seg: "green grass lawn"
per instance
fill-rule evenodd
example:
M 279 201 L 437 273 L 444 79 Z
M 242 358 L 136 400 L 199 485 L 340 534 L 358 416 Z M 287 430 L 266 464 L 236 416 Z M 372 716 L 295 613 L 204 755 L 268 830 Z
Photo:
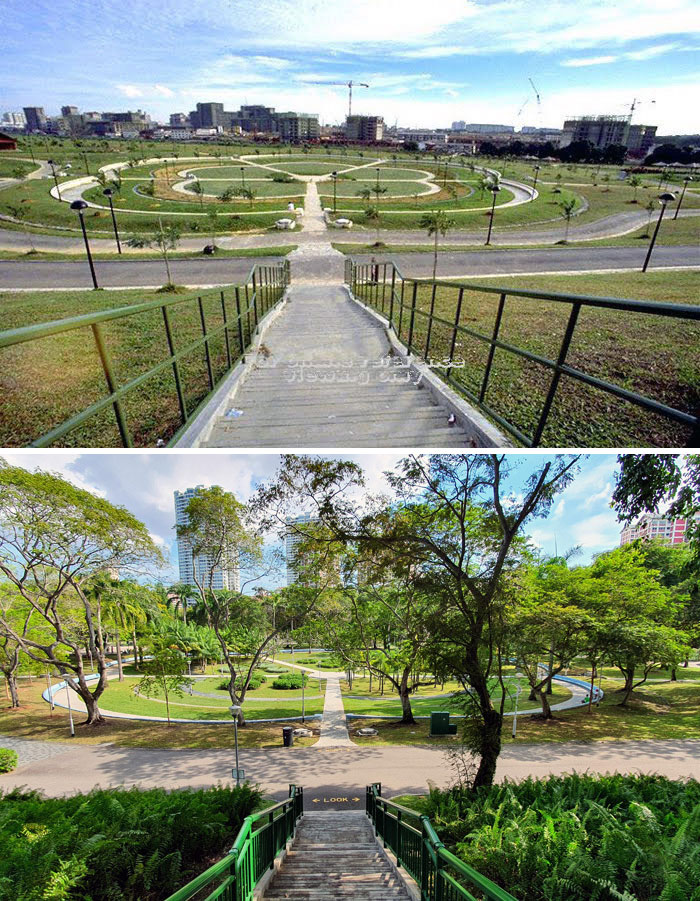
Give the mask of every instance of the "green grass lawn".
M 699 324 L 677 319 L 661 319 L 651 315 L 583 308 L 566 362 L 586 372 L 690 413 L 698 406 L 700 387 L 696 349 L 700 338 Z M 639 446 L 685 446 L 689 439 L 688 429 L 652 412 L 642 414 L 637 406 L 565 378 L 561 383 L 543 439 L 544 446 L 632 447 Z M 519 276 L 497 280 L 462 279 L 458 284 L 485 284 L 499 287 L 605 297 L 622 297 L 687 304 L 696 303 L 700 285 L 700 273 L 694 271 L 646 272 Z M 527 434 L 532 434 L 552 377 L 544 367 L 497 349 L 485 402 Z M 552 359 L 556 359 L 571 305 L 513 297 L 506 303 L 499 339 Z M 457 337 L 455 359 L 462 365 L 452 371 L 455 380 L 477 394 L 486 364 L 487 346 L 463 333 Z M 463 296 L 460 324 L 486 335 L 492 334 L 499 295 L 466 291 Z M 434 312 L 451 325 L 435 324 L 431 336 L 431 359 L 440 360 L 448 355 L 459 287 L 439 287 Z M 413 338 L 414 347 L 425 347 L 427 318 L 416 314 Z M 431 289 L 426 286 L 418 289 L 417 310 L 428 311 L 431 301 Z M 401 325 L 401 335 L 406 341 L 410 318 L 405 311 Z
M 0 179 L 5 177 L 14 178 L 25 176 L 38 169 L 40 167 L 29 161 L 17 159 L 5 158 L 0 154 Z
M 344 693 L 343 701 L 346 713 L 361 714 L 377 714 L 401 716 L 401 704 L 396 692 L 390 693 L 385 690 L 385 697 L 374 695 L 361 698 L 347 696 L 355 692 Z M 464 714 L 463 699 L 459 691 L 440 693 L 433 688 L 433 697 L 411 695 L 411 707 L 414 715 L 429 715 L 432 711 L 446 710 L 454 714 Z M 520 710 L 540 709 L 536 701 L 528 701 L 529 687 L 525 679 L 520 679 L 521 694 L 518 706 Z M 571 698 L 571 690 L 555 682 L 550 700 L 550 704 L 558 704 Z M 515 679 L 509 679 L 506 684 L 507 692 L 505 712 L 512 712 L 515 707 Z M 500 697 L 500 688 L 494 684 L 493 692 L 494 704 Z
M 204 720 L 195 724 L 173 724 L 110 719 L 102 726 L 95 728 L 83 726 L 81 715 L 75 715 L 76 737 L 70 740 L 68 711 L 57 707 L 52 714 L 49 705 L 41 699 L 41 691 L 47 686 L 42 678 L 29 686 L 20 686 L 21 709 L 13 710 L 4 706 L 0 708 L 0 733 L 18 738 L 42 741 L 53 741 L 92 745 L 106 743 L 121 747 L 156 748 L 234 748 L 233 723 L 213 724 Z M 282 746 L 282 723 L 248 724 L 238 730 L 239 747 L 244 748 L 269 748 Z M 308 747 L 316 742 L 320 731 L 318 721 L 310 721 L 306 725 L 314 734 L 308 738 L 295 738 L 294 747 Z M 154 715 L 161 715 L 164 705 L 160 705 L 160 712 Z
M 502 734 L 503 744 L 522 744 L 543 742 L 640 740 L 665 739 L 700 739 L 700 686 L 681 683 L 658 684 L 645 686 L 634 693 L 627 707 L 619 707 L 620 695 L 615 693 L 620 684 L 604 680 L 602 686 L 606 694 L 599 707 L 593 706 L 591 713 L 583 706 L 556 713 L 553 720 L 547 721 L 527 716 L 518 719 L 516 740 L 512 739 L 510 718 L 505 725 Z M 406 726 L 381 720 L 363 720 L 360 725 L 377 728 L 379 735 L 367 738 L 351 735 L 356 744 L 392 745 L 397 744 L 449 744 L 458 741 L 455 737 L 429 738 L 429 721 L 419 721 L 414 725 Z
M 298 245 L 274 245 L 269 247 L 228 249 L 217 247 L 216 256 L 222 258 L 235 258 L 282 257 L 296 249 Z M 82 254 L 63 252 L 27 251 L 18 252 L 0 251 L 0 259 L 17 260 L 68 261 L 72 259 L 80 259 Z M 126 257 L 129 261 L 152 260 L 163 260 L 160 252 L 131 249 L 124 247 L 122 256 L 116 253 L 92 253 L 93 260 L 122 260 Z M 205 255 L 200 251 L 181 251 L 177 250 L 170 260 L 195 259 L 201 259 Z M 207 240 L 206 233 L 201 240 L 204 245 Z
M 90 328 L 82 328 L 0 350 L 0 443 L 4 446 L 24 446 L 105 395 L 105 380 Z M 0 293 L 0 324 L 6 329 L 123 307 L 170 296 L 137 290 L 110 291 Z M 112 356 L 116 383 L 121 385 L 143 373 L 168 354 L 162 311 L 158 309 L 105 323 L 101 326 L 106 346 Z M 180 426 L 180 415 L 172 368 L 167 367 L 148 379 L 125 399 L 124 408 L 136 446 L 153 446 L 160 435 L 166 441 Z M 175 348 L 182 349 L 202 334 L 198 299 L 200 295 L 209 330 L 223 323 L 221 290 L 183 294 L 169 312 Z M 64 446 L 120 446 L 113 412 L 104 410 L 60 440 Z M 193 411 L 210 391 L 204 354 L 201 349 L 190 352 L 180 363 L 180 374 L 189 411 Z M 228 370 L 223 335 L 217 335 L 209 343 L 215 381 Z M 232 353 L 234 360 L 239 352 L 234 291 L 224 290 Z M 243 318 L 243 343 L 247 345 L 254 322 Z
M 101 701 L 101 707 L 112 712 L 162 717 L 166 716 L 166 706 L 163 698 L 152 691 L 146 696 L 138 696 L 133 692 L 138 679 L 127 679 L 122 683 L 111 679 Z M 221 699 L 201 698 L 184 693 L 182 696 L 172 695 L 170 699 L 171 717 L 202 720 L 221 719 L 228 716 L 228 708 L 231 702 L 227 694 L 222 693 Z M 286 692 L 275 692 L 269 689 L 267 696 L 276 695 L 276 700 L 267 702 L 257 700 L 263 692 L 253 693 L 243 702 L 243 712 L 247 719 L 268 719 L 301 716 L 301 692 L 297 697 Z M 313 696 L 305 700 L 305 711 L 307 715 L 321 713 L 323 709 L 323 697 Z

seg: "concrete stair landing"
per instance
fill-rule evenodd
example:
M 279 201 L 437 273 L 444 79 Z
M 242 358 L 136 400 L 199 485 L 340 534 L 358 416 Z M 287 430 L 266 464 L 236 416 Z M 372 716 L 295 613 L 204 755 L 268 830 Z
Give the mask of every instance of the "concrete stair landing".
M 356 901 L 408 901 L 409 895 L 380 846 L 375 840 L 371 825 L 364 813 L 351 811 L 332 813 L 307 813 L 299 823 L 293 845 L 263 895 L 264 899 L 295 899 L 299 901 L 328 901 L 347 898 Z

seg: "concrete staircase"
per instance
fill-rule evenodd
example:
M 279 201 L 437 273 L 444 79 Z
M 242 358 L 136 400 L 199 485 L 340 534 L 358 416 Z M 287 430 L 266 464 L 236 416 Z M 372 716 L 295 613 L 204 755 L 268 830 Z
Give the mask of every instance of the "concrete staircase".
M 393 901 L 398 898 L 408 901 L 409 895 L 385 854 L 376 841 L 370 822 L 363 812 L 344 811 L 326 813 L 316 812 L 306 813 L 298 825 L 293 845 L 263 895 L 263 899 L 294 899 L 298 901 L 327 901 L 346 898 L 356 901 Z
M 468 447 L 468 438 L 459 426 L 448 426 L 448 412 L 434 402 L 430 393 L 410 381 L 406 369 L 391 365 L 388 342 L 381 325 L 348 298 L 341 285 L 315 283 L 310 280 L 292 286 L 287 307 L 264 335 L 264 351 L 226 405 L 226 411 L 238 411 L 218 417 L 203 447 Z

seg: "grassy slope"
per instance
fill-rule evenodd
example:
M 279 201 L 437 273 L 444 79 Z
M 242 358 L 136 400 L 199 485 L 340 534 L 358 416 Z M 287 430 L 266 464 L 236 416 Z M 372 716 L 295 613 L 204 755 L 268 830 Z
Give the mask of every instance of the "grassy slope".
M 104 378 L 89 329 L 84 328 L 3 350 L 0 371 L 0 442 L 5 446 L 23 446 L 105 394 Z M 0 293 L 3 329 L 161 299 L 165 296 L 133 289 L 129 291 Z M 168 355 L 161 312 L 157 310 L 102 325 L 106 345 L 113 356 L 116 380 L 121 385 Z M 157 435 L 166 438 L 179 427 L 179 410 L 172 371 L 167 369 L 152 377 L 126 400 L 125 406 L 136 444 L 154 446 Z M 196 294 L 185 294 L 179 304 L 169 309 L 176 350 L 182 348 L 202 334 Z M 77 446 L 116 446 L 120 444 L 112 413 L 103 412 L 62 439 L 68 447 L 73 440 Z M 193 410 L 209 391 L 203 352 L 195 349 L 180 365 L 189 410 Z M 201 294 L 209 330 L 222 324 L 220 291 Z M 210 346 L 215 379 L 227 369 L 223 335 L 211 338 Z M 233 292 L 225 293 L 231 332 L 231 348 L 234 358 L 238 350 Z M 244 345 L 248 339 L 248 326 L 244 320 Z
M 583 309 L 568 356 L 568 364 L 685 411 L 695 409 L 700 389 L 697 366 L 698 325 L 681 320 L 603 310 Z M 543 441 L 550 446 L 684 446 L 688 440 L 687 429 L 651 412 L 642 416 L 636 406 L 568 380 L 563 380 Z M 693 303 L 697 300 L 700 273 L 683 271 L 673 273 L 648 271 L 645 275 L 638 272 L 521 276 L 489 280 L 469 279 L 459 283 L 549 292 L 668 301 L 681 304 Z M 544 368 L 501 351 L 496 353 L 486 400 L 528 434 L 534 429 L 551 377 Z M 569 304 L 514 298 L 507 302 L 499 338 L 555 360 L 570 310 Z M 454 370 L 455 378 L 477 391 L 486 361 L 486 345 L 460 333 L 454 358 L 466 365 Z M 491 335 L 499 295 L 466 292 L 463 299 L 461 324 L 487 335 Z M 459 288 L 440 287 L 437 294 L 435 313 L 453 323 Z M 431 334 L 431 357 L 438 361 L 448 354 L 452 328 L 438 324 Z M 426 334 L 426 318 L 416 315 L 413 345 L 423 348 Z M 430 288 L 419 289 L 417 309 L 428 311 L 431 299 Z M 405 313 L 401 333 L 406 340 L 409 318 Z

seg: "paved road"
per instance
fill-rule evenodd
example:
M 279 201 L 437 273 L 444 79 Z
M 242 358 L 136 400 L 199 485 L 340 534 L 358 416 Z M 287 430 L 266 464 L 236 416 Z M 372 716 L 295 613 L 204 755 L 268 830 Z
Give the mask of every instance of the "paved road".
M 438 274 L 445 277 L 467 275 L 530 273 L 536 272 L 642 268 L 644 249 L 633 247 L 590 247 L 579 248 L 536 249 L 448 252 L 440 255 Z M 0 289 L 88 288 L 92 286 L 87 262 L 59 261 L 0 261 Z M 255 258 L 213 258 L 173 261 L 171 265 L 173 277 L 177 283 L 194 286 L 232 283 L 244 278 L 254 263 L 268 264 L 276 259 L 272 257 Z M 97 261 L 96 266 L 98 282 L 103 287 L 131 286 L 160 286 L 165 280 L 164 266 L 160 261 L 126 261 Z M 693 246 L 658 246 L 655 251 L 652 266 L 700 266 L 700 248 Z M 432 270 L 432 255 L 419 253 L 377 255 L 378 260 L 393 259 L 406 275 L 429 276 Z M 358 255 L 357 262 L 369 262 L 370 256 Z
M 259 783 L 272 797 L 286 797 L 289 782 L 304 786 L 307 809 L 331 809 L 360 806 L 367 783 L 380 780 L 386 795 L 426 791 L 428 780 L 444 786 L 453 778 L 443 749 L 424 747 L 393 747 L 375 748 L 358 746 L 351 748 L 326 748 L 242 750 L 240 762 L 250 780 Z M 0 789 L 5 790 L 18 786 L 41 790 L 52 796 L 88 791 L 96 786 L 203 787 L 230 780 L 234 750 L 157 750 L 61 744 L 62 753 L 21 765 L 15 772 L 0 776 Z M 573 772 L 656 772 L 672 778 L 700 777 L 700 741 L 696 740 L 507 745 L 499 761 L 497 777 L 518 779 Z

